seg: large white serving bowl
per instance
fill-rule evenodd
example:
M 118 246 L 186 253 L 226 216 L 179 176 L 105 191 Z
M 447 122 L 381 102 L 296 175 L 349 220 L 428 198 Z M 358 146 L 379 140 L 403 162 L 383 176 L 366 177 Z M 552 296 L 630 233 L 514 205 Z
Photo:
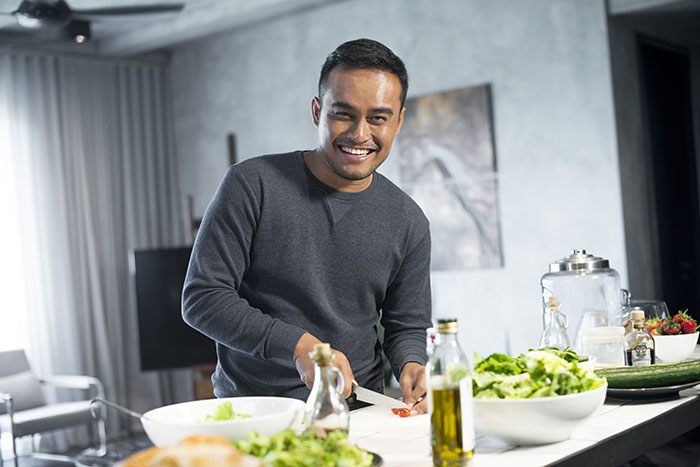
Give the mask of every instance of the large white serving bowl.
M 254 397 L 236 397 L 193 401 L 165 406 L 146 412 L 141 418 L 142 425 L 150 440 L 157 446 L 166 446 L 175 445 L 190 435 L 219 435 L 229 439 L 246 440 L 250 431 L 271 436 L 299 422 L 303 416 L 305 402 L 293 398 L 279 397 L 256 396 Z M 206 416 L 213 413 L 217 406 L 226 402 L 231 402 L 234 413 L 252 415 L 248 418 L 220 421 L 204 421 Z
M 653 337 L 655 344 L 655 352 L 657 363 L 668 363 L 680 361 L 686 359 L 693 351 L 698 342 L 698 332 L 690 334 L 666 335 L 654 335 Z
M 513 445 L 535 445 L 552 443 L 568 439 L 575 426 L 595 412 L 605 402 L 607 383 L 603 386 L 583 393 L 552 397 L 525 399 L 474 399 L 475 423 L 477 429 L 502 439 Z
M 579 357 L 583 357 L 587 358 L 587 360 L 580 362 L 577 363 L 578 367 L 581 368 L 588 370 L 593 371 L 597 368 L 597 357 L 592 355 L 585 355 L 579 354 Z

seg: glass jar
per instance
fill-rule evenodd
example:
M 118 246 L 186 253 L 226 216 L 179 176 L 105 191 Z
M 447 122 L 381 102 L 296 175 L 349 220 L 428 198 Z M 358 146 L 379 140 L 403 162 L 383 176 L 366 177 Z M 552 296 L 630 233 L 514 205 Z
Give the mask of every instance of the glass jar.
M 552 296 L 558 298 L 560 312 L 565 316 L 568 334 L 572 347 L 578 352 L 583 353 L 581 330 L 605 326 L 621 326 L 623 302 L 626 291 L 621 291 L 619 273 L 614 269 L 610 268 L 608 260 L 588 254 L 582 249 L 574 249 L 571 254 L 550 264 L 548 272 L 541 277 L 543 305 L 545 309 Z

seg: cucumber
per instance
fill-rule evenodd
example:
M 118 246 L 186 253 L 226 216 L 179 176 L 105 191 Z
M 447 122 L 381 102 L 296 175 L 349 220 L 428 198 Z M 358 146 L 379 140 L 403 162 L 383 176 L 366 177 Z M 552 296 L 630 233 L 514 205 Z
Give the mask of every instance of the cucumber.
M 604 368 L 595 370 L 596 375 L 607 378 L 609 388 L 631 389 L 636 388 L 649 388 L 671 386 L 700 381 L 700 360 L 692 360 L 673 363 L 661 364 L 639 367 L 618 367 Z

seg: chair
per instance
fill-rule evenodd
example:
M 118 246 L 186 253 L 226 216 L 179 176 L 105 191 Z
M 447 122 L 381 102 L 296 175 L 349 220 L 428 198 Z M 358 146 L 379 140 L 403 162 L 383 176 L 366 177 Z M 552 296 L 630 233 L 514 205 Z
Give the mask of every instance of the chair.
M 90 398 L 95 396 L 104 398 L 104 388 L 97 378 L 86 376 L 55 376 L 39 378 L 32 372 L 24 351 L 20 350 L 0 351 L 0 434 L 4 433 L 8 426 L 12 442 L 15 465 L 17 464 L 16 438 L 32 434 L 32 442 L 35 434 L 69 427 L 81 424 L 96 424 L 99 441 L 98 454 L 106 452 L 106 435 L 103 417 L 95 418 L 91 409 Z M 48 404 L 41 389 L 42 385 L 83 390 L 88 394 L 86 400 Z M 37 452 L 33 451 L 31 456 L 68 461 L 70 457 Z M 0 449 L 0 465 L 2 462 L 2 453 Z

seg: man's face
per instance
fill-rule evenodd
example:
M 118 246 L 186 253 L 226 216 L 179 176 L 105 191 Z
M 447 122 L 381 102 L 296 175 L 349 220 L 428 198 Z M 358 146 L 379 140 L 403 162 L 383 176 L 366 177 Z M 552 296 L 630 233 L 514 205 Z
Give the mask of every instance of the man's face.
M 401 85 L 398 77 L 391 73 L 372 69 L 345 69 L 338 67 L 330 72 L 325 93 L 321 96 L 322 102 L 316 97 L 312 100 L 312 112 L 314 123 L 318 128 L 319 140 L 319 150 L 323 173 L 322 181 L 338 190 L 350 184 L 357 186 L 357 181 L 366 180 L 366 188 L 371 180 L 370 176 L 388 156 L 394 137 L 399 133 L 403 119 L 404 109 L 401 108 Z

